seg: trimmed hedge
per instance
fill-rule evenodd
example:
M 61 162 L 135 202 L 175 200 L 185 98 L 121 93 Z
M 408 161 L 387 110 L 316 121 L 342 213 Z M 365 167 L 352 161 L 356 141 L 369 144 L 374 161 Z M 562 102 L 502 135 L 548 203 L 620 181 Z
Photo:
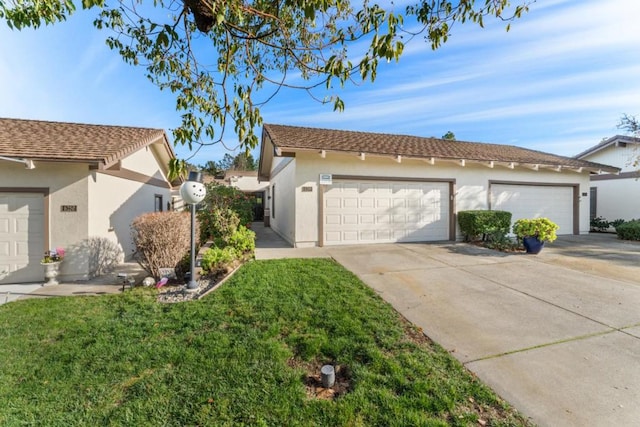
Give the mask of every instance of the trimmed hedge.
M 503 238 L 509 233 L 511 226 L 511 220 L 512 216 L 511 212 L 495 210 L 490 211 L 484 210 L 470 210 L 466 211 L 459 211 L 457 217 L 460 228 L 464 236 L 464 240 L 468 242 L 477 240 L 488 241 Z
M 619 239 L 625 240 L 629 240 L 640 241 L 640 220 L 636 219 L 621 224 L 616 227 L 616 232 Z

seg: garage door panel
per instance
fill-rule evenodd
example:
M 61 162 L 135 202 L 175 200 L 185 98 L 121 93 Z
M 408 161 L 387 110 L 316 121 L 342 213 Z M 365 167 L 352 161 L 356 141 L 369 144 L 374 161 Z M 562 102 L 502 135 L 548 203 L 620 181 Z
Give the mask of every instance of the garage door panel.
M 382 182 L 367 182 L 357 183 L 360 191 L 357 197 L 358 203 L 345 207 L 344 199 L 353 197 L 344 193 L 345 188 L 354 188 L 354 183 L 349 186 L 344 182 L 335 181 L 333 185 L 325 191 L 324 198 L 333 202 L 325 202 L 324 223 L 324 243 L 328 245 L 384 242 L 444 240 L 449 238 L 449 183 L 413 182 L 395 182 L 391 184 Z M 336 219 L 337 215 L 342 219 L 339 223 Z M 336 203 L 335 199 L 342 200 L 342 203 Z M 351 220 L 347 220 L 347 214 Z
M 35 282 L 42 280 L 43 270 L 39 263 L 41 257 L 44 250 L 44 198 L 42 194 L 24 193 L 3 193 L 0 197 L 0 256 L 2 260 L 0 271 L 6 272 L 0 279 L 0 284 L 5 283 Z
M 574 215 L 573 192 L 573 186 L 544 186 L 526 185 L 494 184 L 491 188 L 491 199 L 492 209 L 512 212 L 512 222 L 524 218 L 535 218 L 546 217 L 559 225 L 558 234 L 573 234 L 573 219 Z

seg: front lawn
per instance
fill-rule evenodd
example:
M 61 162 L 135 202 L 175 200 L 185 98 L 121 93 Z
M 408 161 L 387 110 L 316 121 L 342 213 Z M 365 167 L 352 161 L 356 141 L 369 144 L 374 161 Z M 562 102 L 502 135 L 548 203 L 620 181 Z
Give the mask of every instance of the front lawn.
M 331 260 L 299 260 L 253 261 L 241 268 L 230 281 L 202 300 L 177 304 L 158 304 L 155 289 L 137 289 L 120 295 L 23 300 L 0 306 L 0 426 L 43 425 L 49 426 L 94 425 L 312 426 L 477 425 L 523 425 L 527 423 L 443 350 L 427 340 L 352 274 Z M 318 389 L 317 376 L 321 365 L 335 364 L 339 383 L 335 391 Z

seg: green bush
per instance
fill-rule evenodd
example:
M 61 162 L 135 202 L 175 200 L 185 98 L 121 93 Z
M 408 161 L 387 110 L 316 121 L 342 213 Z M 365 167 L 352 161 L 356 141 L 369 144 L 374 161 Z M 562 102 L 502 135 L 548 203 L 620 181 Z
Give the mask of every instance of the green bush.
M 246 194 L 234 187 L 231 187 L 213 182 L 205 185 L 207 193 L 202 203 L 203 210 L 218 209 L 224 210 L 229 209 L 235 212 L 239 219 L 239 223 L 246 226 L 252 222 L 254 217 L 254 198 L 250 195 Z
M 604 218 L 600 216 L 593 218 L 590 221 L 590 227 L 591 231 L 602 232 L 607 231 L 611 224 L 611 223 Z
M 240 256 L 239 252 L 232 246 L 228 246 L 223 248 L 214 247 L 205 251 L 202 257 L 201 266 L 203 272 L 207 273 L 216 274 L 220 272 L 226 272 L 229 268 Z
M 557 239 L 556 232 L 559 228 L 559 226 L 547 218 L 536 218 L 534 219 L 520 219 L 515 222 L 513 226 L 513 233 L 521 240 L 525 237 L 535 237 L 544 242 L 552 242 Z
M 240 221 L 239 217 L 233 210 L 226 208 L 214 208 L 210 209 L 204 209 L 198 212 L 198 218 L 200 225 L 200 241 L 203 243 L 209 241 L 213 241 L 216 246 L 221 247 L 227 246 L 232 236 L 237 232 Z
M 640 219 L 636 219 L 622 223 L 616 227 L 616 232 L 619 239 L 625 240 L 629 240 L 640 241 Z
M 480 240 L 484 241 L 501 240 L 509 233 L 512 214 L 506 211 L 492 210 L 494 211 L 478 210 L 458 211 L 458 222 L 465 241 L 475 241 Z
M 233 247 L 242 254 L 250 254 L 252 255 L 255 250 L 255 232 L 252 231 L 241 225 L 239 226 L 237 231 L 233 234 L 229 240 L 229 245 Z
M 600 232 L 604 232 L 608 231 L 610 227 L 614 227 L 614 229 L 625 222 L 623 219 L 617 219 L 612 221 L 608 221 L 601 216 L 590 219 L 590 231 Z
M 616 228 L 620 225 L 624 223 L 625 221 L 622 219 L 617 219 L 610 222 L 609 223 L 610 226 Z

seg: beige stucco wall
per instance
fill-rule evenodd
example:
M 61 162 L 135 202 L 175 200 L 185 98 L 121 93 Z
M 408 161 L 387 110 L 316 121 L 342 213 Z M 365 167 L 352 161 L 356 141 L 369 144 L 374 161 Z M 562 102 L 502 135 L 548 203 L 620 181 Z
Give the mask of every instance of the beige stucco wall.
M 74 163 L 55 163 L 37 162 L 34 170 L 26 170 L 23 165 L 3 162 L 0 165 L 0 188 L 14 187 L 18 193 L 20 188 L 47 188 L 49 192 L 49 217 L 45 226 L 48 231 L 49 248 L 43 248 L 43 252 L 48 249 L 63 247 L 67 252 L 65 260 L 61 265 L 61 278 L 68 280 L 73 280 L 87 277 L 87 269 L 88 259 L 84 244 L 88 236 L 88 214 L 87 176 L 88 166 Z M 76 212 L 61 212 L 61 206 L 76 206 Z
M 609 175 L 600 175 L 598 180 L 593 180 L 590 185 L 597 188 L 597 202 L 596 215 L 610 221 L 618 219 L 630 220 L 640 218 L 640 179 L 632 176 L 623 178 L 624 174 L 639 171 L 640 166 L 634 166 L 634 162 L 640 157 L 640 144 L 629 144 L 625 147 L 618 147 L 612 145 L 584 158 L 585 160 L 621 167 L 621 176 Z
M 638 170 L 638 166 L 634 166 L 634 161 L 640 158 L 640 144 L 629 144 L 625 147 L 616 147 L 615 144 L 583 158 L 585 160 L 621 168 L 621 172 L 629 172 Z
M 597 189 L 597 200 L 596 215 L 600 216 L 609 221 L 620 219 L 627 220 L 636 219 L 640 219 L 640 179 L 634 178 L 629 178 L 625 179 L 616 179 L 600 181 L 594 181 L 590 184 Z
M 130 259 L 134 252 L 134 245 L 132 240 L 130 227 L 133 219 L 144 213 L 155 211 L 155 195 L 162 196 L 162 210 L 167 210 L 167 205 L 172 199 L 172 193 L 171 189 L 118 176 L 114 176 L 94 170 L 88 183 L 89 201 L 89 219 L 88 223 L 89 233 L 93 247 L 93 263 L 99 262 L 99 251 L 119 251 L 118 258 L 121 262 L 122 258 Z M 133 171 L 166 182 L 164 175 L 152 151 L 143 149 L 122 160 L 122 173 L 126 176 L 127 171 Z
M 230 179 L 230 185 L 244 192 L 250 193 L 264 191 L 270 186 L 270 182 L 259 182 L 257 176 L 238 176 L 234 179 L 232 176 Z
M 513 170 L 496 164 L 495 168 L 469 163 L 464 167 L 452 162 L 437 161 L 433 166 L 422 160 L 404 159 L 399 163 L 391 158 L 368 156 L 362 161 L 355 155 L 328 153 L 323 160 L 317 153 L 305 152 L 298 152 L 295 159 L 296 164 L 294 177 L 280 173 L 273 182 L 283 182 L 292 178 L 294 182 L 290 190 L 293 201 L 279 199 L 283 203 L 295 204 L 295 220 L 289 225 L 295 227 L 295 240 L 298 247 L 318 244 L 318 192 L 320 188 L 318 182 L 320 173 L 357 176 L 451 179 L 456 180 L 455 193 L 455 211 L 475 209 L 485 209 L 489 208 L 488 185 L 490 180 L 517 182 L 548 183 L 579 184 L 580 194 L 588 194 L 580 197 L 579 207 L 580 211 L 579 233 L 589 233 L 589 172 L 578 173 L 571 171 L 556 172 L 542 169 L 538 171 L 517 167 Z M 278 185 L 277 197 L 283 197 L 282 185 Z M 302 186 L 312 188 L 312 192 L 302 192 Z M 279 223 L 278 228 L 283 230 L 284 224 Z
M 141 149 L 122 159 L 121 166 L 124 169 L 134 170 L 147 176 L 163 180 L 167 178 L 159 167 L 154 151 L 153 145 L 149 145 Z
M 274 170 L 281 168 L 277 174 L 270 180 L 269 194 L 271 198 L 268 203 L 270 209 L 273 205 L 275 196 L 275 216 L 272 208 L 270 211 L 270 227 L 280 235 L 292 245 L 296 245 L 296 238 L 295 234 L 296 228 L 296 195 L 297 191 L 296 184 L 296 161 L 291 158 L 278 158 L 274 163 Z
M 171 192 L 169 188 L 157 187 L 92 171 L 91 178 L 89 182 L 89 233 L 96 250 L 112 250 L 107 241 L 112 243 L 117 247 L 119 252 L 118 258 L 121 262 L 125 258 L 129 259 L 133 255 L 134 249 L 130 227 L 133 219 L 146 212 L 155 212 L 155 194 L 161 195 L 163 199 L 163 210 L 166 210 L 166 204 L 171 201 Z

